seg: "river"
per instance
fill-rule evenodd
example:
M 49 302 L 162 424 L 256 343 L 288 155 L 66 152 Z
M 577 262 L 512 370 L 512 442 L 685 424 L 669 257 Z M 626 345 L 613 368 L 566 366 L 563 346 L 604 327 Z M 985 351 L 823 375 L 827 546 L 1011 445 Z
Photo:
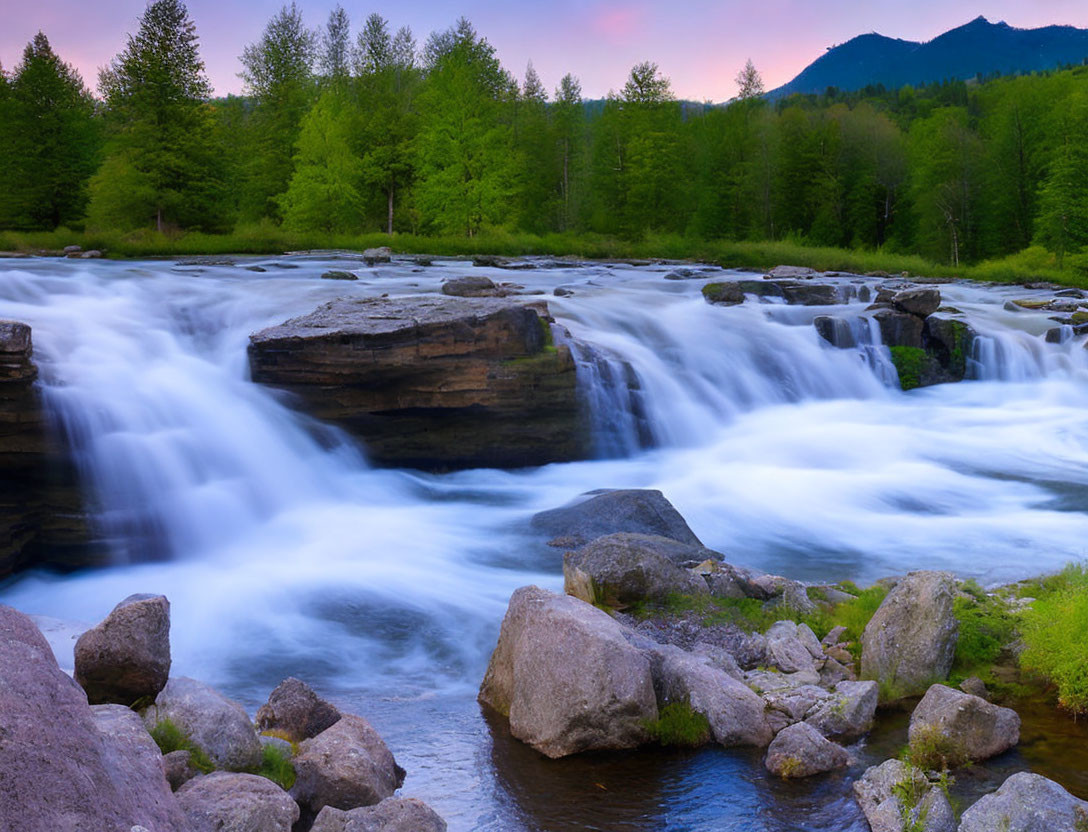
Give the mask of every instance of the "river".
M 484 720 L 473 700 L 509 596 L 520 585 L 561 588 L 561 554 L 527 533 L 527 518 L 595 487 L 659 488 L 704 542 L 734 562 L 801 579 L 866 583 L 914 568 L 942 568 L 992 584 L 1059 568 L 1088 550 L 1088 354 L 1081 338 L 1045 344 L 1049 313 L 1005 310 L 1008 299 L 1050 295 L 1021 288 L 958 283 L 940 286 L 944 302 L 964 311 L 980 337 L 970 363 L 970 381 L 902 393 L 883 347 L 831 348 L 810 324 L 816 314 L 858 315 L 861 301 L 830 308 L 749 302 L 740 307 L 711 307 L 699 293 L 704 282 L 752 275 L 708 269 L 681 281 L 664 279 L 671 268 L 597 264 L 508 272 L 443 261 L 425 269 L 404 260 L 372 268 L 327 257 L 241 258 L 236 266 L 39 259 L 0 261 L 0 317 L 31 323 L 47 410 L 70 440 L 113 565 L 66 575 L 28 573 L 0 588 L 0 600 L 27 612 L 94 623 L 130 592 L 164 592 L 172 602 L 173 673 L 208 680 L 254 709 L 283 676 L 298 675 L 343 705 L 372 719 L 409 773 L 403 793 L 431 802 L 455 830 L 864 830 L 865 824 L 843 785 L 859 771 L 802 784 L 779 784 L 765 778 L 758 754 L 720 750 L 597 756 L 554 762 L 542 760 Z M 249 382 L 245 348 L 249 334 L 340 296 L 437 292 L 442 280 L 468 271 L 546 291 L 551 312 L 575 339 L 583 396 L 591 407 L 598 459 L 521 471 L 478 470 L 442 475 L 368 468 L 365 449 L 341 433 L 297 414 L 283 395 Z M 857 750 L 864 760 L 893 754 L 897 728 Z M 356 282 L 319 280 L 322 271 L 358 268 Z M 574 293 L 553 298 L 557 285 Z

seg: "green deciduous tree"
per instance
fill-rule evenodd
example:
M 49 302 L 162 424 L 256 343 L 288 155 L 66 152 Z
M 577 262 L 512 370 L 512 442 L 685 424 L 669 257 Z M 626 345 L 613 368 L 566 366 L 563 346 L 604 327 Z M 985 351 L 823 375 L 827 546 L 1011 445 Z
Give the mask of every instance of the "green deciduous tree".
M 1057 118 L 1055 125 L 1059 143 L 1051 159 L 1045 180 L 1039 194 L 1039 210 L 1036 235 L 1039 242 L 1056 255 L 1059 268 L 1063 267 L 1066 254 L 1079 251 L 1088 243 L 1088 96 L 1080 92 Z

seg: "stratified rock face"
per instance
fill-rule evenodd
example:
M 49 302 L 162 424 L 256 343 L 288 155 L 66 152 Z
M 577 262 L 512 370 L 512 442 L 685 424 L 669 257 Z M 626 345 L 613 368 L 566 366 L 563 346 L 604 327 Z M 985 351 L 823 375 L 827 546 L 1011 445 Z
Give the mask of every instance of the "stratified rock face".
M 850 762 L 850 755 L 840 746 L 827 740 L 812 726 L 802 721 L 782 730 L 770 744 L 764 766 L 772 773 L 785 778 L 801 778 L 823 773 L 847 766 Z
M 296 393 L 307 413 L 341 425 L 365 441 L 370 459 L 379 464 L 433 469 L 528 466 L 585 458 L 589 445 L 576 392 L 575 364 L 566 345 L 553 345 L 545 308 L 505 299 L 425 296 L 408 298 L 336 300 L 307 315 L 251 335 L 249 353 L 253 379 Z
M 1036 774 L 1022 772 L 1010 776 L 997 791 L 982 798 L 963 813 L 959 832 L 1071 832 L 1088 828 L 1088 802 L 1076 798 L 1055 782 Z
M 924 692 L 933 682 L 945 679 L 951 668 L 958 636 L 958 624 L 953 613 L 955 582 L 952 574 L 945 572 L 919 571 L 909 573 L 888 595 L 866 627 L 861 639 L 862 647 L 861 676 L 887 684 L 900 695 Z
M 75 644 L 75 677 L 87 693 L 91 704 L 114 703 L 129 705 L 144 697 L 155 697 L 167 683 L 171 662 L 169 634 L 170 630 L 170 604 L 164 595 L 133 595 L 119 603 L 100 624 L 84 633 Z
M 389 798 L 374 806 L 345 811 L 327 807 L 322 809 L 311 828 L 311 832 L 446 832 L 447 825 L 440 816 L 422 801 L 409 798 Z
M 479 695 L 479 701 L 509 718 L 512 735 L 554 759 L 582 751 L 633 748 L 649 739 L 645 724 L 658 716 L 649 658 L 626 641 L 621 625 L 600 610 L 573 597 L 559 595 L 531 586 L 515 590 L 502 625 L 498 645 L 493 653 Z
M 161 721 L 169 720 L 210 756 L 218 768 L 235 771 L 249 770 L 259 765 L 262 751 L 255 729 L 241 705 L 227 698 L 210 686 L 186 677 L 176 677 L 171 679 L 159 694 L 154 704 L 144 712 L 144 721 L 150 731 Z
M 619 532 L 625 532 L 664 537 L 693 546 L 703 547 L 684 519 L 659 490 L 602 490 L 585 493 L 566 506 L 538 513 L 531 520 L 532 529 L 553 538 L 551 544 L 570 548 L 582 546 L 600 537 Z
M 293 677 L 289 677 L 279 684 L 270 695 L 267 703 L 261 706 L 256 715 L 257 728 L 261 731 L 283 731 L 296 743 L 316 736 L 340 720 L 341 714 L 334 706 L 322 699 L 305 683 Z
M 246 773 L 213 772 L 209 775 L 191 780 L 178 790 L 177 799 L 195 832 L 291 832 L 292 826 L 299 818 L 300 812 L 298 805 L 283 790 L 266 778 Z
M 313 817 L 327 806 L 344 810 L 373 805 L 391 796 L 402 785 L 405 773 L 396 763 L 392 754 L 380 736 L 367 720 L 353 714 L 344 714 L 340 720 L 317 736 L 302 743 L 294 762 L 297 778 L 290 795 Z
M 1016 745 L 1019 740 L 1020 718 L 1012 709 L 994 705 L 979 697 L 941 685 L 933 685 L 916 707 L 910 719 L 909 738 L 912 744 L 929 738 L 935 734 L 942 738 L 959 761 L 981 761 L 997 755 Z
M 691 595 L 708 595 L 706 580 L 687 569 L 678 565 L 659 549 L 659 545 L 669 551 L 677 546 L 677 542 L 657 536 L 623 533 L 616 533 L 595 540 L 578 550 L 567 552 L 564 558 L 564 589 L 566 593 L 589 603 L 602 603 L 616 607 L 640 601 L 666 602 L 672 594 Z
M 62 443 L 48 430 L 36 381 L 39 372 L 33 360 L 32 333 L 27 324 L 11 321 L 0 321 L 0 579 L 26 566 L 45 562 L 64 567 L 86 565 L 95 559 L 89 543 L 88 523 L 76 472 Z
M 81 688 L 60 670 L 45 639 L 27 617 L 8 607 L 0 607 L 0 826 L 21 832 L 57 832 L 61 830 L 92 830 L 104 832 L 128 832 L 136 824 L 158 832 L 189 832 L 160 766 L 154 742 L 117 708 L 93 712 Z

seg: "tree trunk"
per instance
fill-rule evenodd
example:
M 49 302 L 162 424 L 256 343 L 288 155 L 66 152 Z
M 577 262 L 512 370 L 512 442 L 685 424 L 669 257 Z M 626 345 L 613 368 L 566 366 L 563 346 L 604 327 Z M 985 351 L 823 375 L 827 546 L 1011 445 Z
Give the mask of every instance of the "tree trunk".
M 161 206 L 157 208 L 156 224 L 156 228 L 159 233 L 162 233 L 163 228 L 162 215 L 162 211 Z
M 387 221 L 387 234 L 392 237 L 393 234 L 394 212 L 394 187 L 391 183 L 388 190 Z

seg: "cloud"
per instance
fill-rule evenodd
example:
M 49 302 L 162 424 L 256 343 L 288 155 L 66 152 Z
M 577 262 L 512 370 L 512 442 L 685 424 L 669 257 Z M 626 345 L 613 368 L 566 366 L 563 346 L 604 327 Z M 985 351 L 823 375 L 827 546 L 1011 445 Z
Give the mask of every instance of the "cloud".
M 641 34 L 646 15 L 644 7 L 627 4 L 609 4 L 598 6 L 592 14 L 590 21 L 590 27 L 593 32 L 613 42 L 625 42 Z

